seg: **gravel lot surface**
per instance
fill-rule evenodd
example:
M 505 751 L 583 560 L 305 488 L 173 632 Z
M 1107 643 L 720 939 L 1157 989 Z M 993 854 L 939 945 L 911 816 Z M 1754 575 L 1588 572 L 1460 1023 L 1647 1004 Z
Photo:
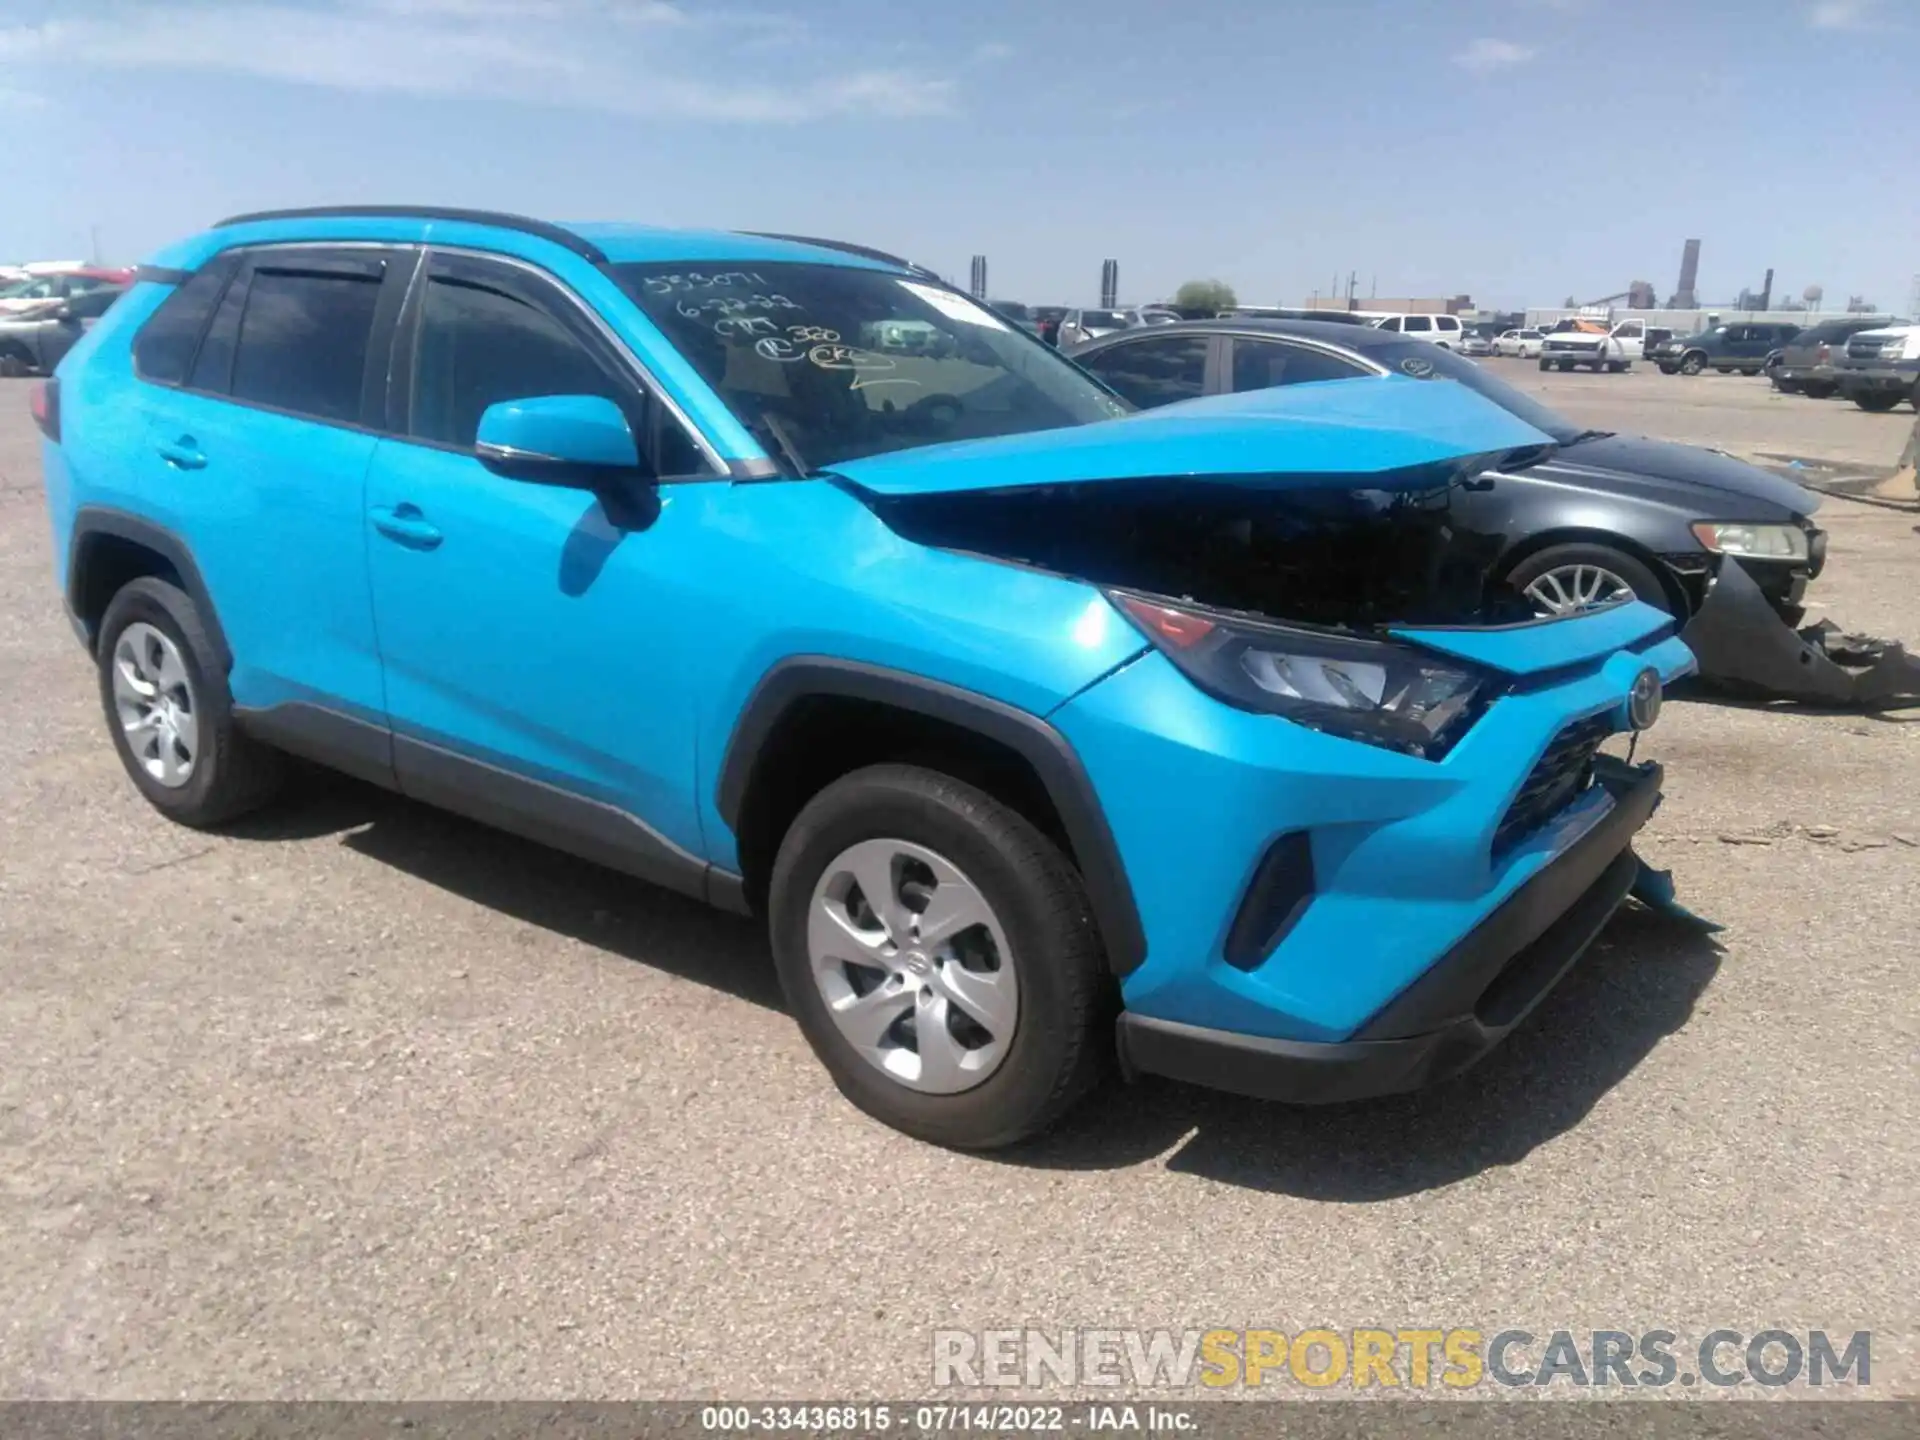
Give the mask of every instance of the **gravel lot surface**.
M 914 1396 L 929 1389 L 934 1327 L 1404 1327 L 1872 1330 L 1875 1393 L 1920 1391 L 1914 1298 L 1920 1273 L 1920 993 L 1920 718 L 1861 718 L 1674 702 L 1640 749 L 1668 765 L 1667 799 L 1642 846 L 1695 910 L 1727 926 L 1715 943 L 1668 921 L 1628 913 L 1523 1030 L 1474 1074 L 1417 1098 L 1309 1113 L 1161 1084 L 1109 1088 L 1055 1138 L 1001 1159 L 949 1155 L 882 1130 L 840 1100 L 783 1012 L 762 942 L 751 925 L 343 780 L 228 836 L 169 828 L 136 798 L 105 739 L 92 674 L 59 613 L 24 383 L 0 391 L 0 957 L 0 1397 Z M 1740 377 L 1552 376 L 1509 368 L 1585 423 L 1753 450 L 1890 466 L 1913 417 L 1779 396 Z M 1833 501 L 1819 615 L 1920 643 L 1920 544 L 1914 517 Z

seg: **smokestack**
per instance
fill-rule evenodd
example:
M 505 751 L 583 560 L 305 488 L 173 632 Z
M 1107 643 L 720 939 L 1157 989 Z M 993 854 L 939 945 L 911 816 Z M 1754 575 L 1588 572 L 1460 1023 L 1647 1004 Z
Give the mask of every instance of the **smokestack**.
M 1701 243 L 1700 239 L 1688 239 L 1684 246 L 1678 289 L 1669 308 L 1688 310 L 1697 308 L 1696 290 L 1698 265 Z
M 1766 272 L 1758 309 L 1762 312 L 1770 311 L 1775 271 L 1770 267 Z

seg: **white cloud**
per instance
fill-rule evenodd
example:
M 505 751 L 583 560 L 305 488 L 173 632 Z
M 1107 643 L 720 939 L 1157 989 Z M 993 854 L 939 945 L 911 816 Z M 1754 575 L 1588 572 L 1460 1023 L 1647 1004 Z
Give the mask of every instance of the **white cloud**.
M 1533 47 L 1498 38 L 1476 38 L 1452 57 L 1454 63 L 1471 71 L 1485 73 L 1521 65 L 1533 59 L 1537 52 Z
M 232 74 L 344 90 L 434 96 L 468 95 L 620 113 L 722 122 L 791 123 L 843 115 L 918 116 L 945 113 L 955 104 L 953 81 L 920 70 L 845 62 L 843 48 L 814 43 L 800 28 L 776 27 L 780 44 L 771 47 L 766 16 L 688 11 L 665 0 L 332 0 L 305 6 L 282 0 L 201 0 L 165 5 L 108 0 L 81 17 L 0 28 L 0 63 L 16 74 L 90 67 Z
M 1809 25 L 1817 29 L 1842 30 L 1864 28 L 1871 10 L 1870 0 L 1821 0 L 1809 9 L 1807 16 Z

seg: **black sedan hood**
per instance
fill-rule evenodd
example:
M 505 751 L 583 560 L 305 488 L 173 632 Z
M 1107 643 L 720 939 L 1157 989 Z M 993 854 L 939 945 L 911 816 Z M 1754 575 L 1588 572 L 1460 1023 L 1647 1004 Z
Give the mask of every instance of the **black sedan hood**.
M 1607 490 L 1609 477 L 1617 477 L 1636 493 L 1646 494 L 1648 480 L 1661 481 L 1761 503 L 1802 516 L 1811 515 L 1820 505 L 1820 496 L 1782 477 L 1731 456 L 1709 449 L 1632 436 L 1613 435 L 1577 441 L 1563 446 L 1546 465 L 1553 471 Z M 1723 500 L 1721 506 L 1725 519 L 1749 518 Z

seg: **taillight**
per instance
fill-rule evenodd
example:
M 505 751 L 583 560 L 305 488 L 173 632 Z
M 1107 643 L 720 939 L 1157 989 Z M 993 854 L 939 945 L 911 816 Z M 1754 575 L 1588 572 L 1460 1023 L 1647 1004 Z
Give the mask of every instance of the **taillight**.
M 31 389 L 29 404 L 32 416 L 37 426 L 46 437 L 56 442 L 60 440 L 59 380 L 49 379 Z
M 1830 345 L 1823 343 L 1818 346 L 1817 351 L 1818 361 L 1822 363 L 1827 362 L 1830 357 L 1831 349 Z

